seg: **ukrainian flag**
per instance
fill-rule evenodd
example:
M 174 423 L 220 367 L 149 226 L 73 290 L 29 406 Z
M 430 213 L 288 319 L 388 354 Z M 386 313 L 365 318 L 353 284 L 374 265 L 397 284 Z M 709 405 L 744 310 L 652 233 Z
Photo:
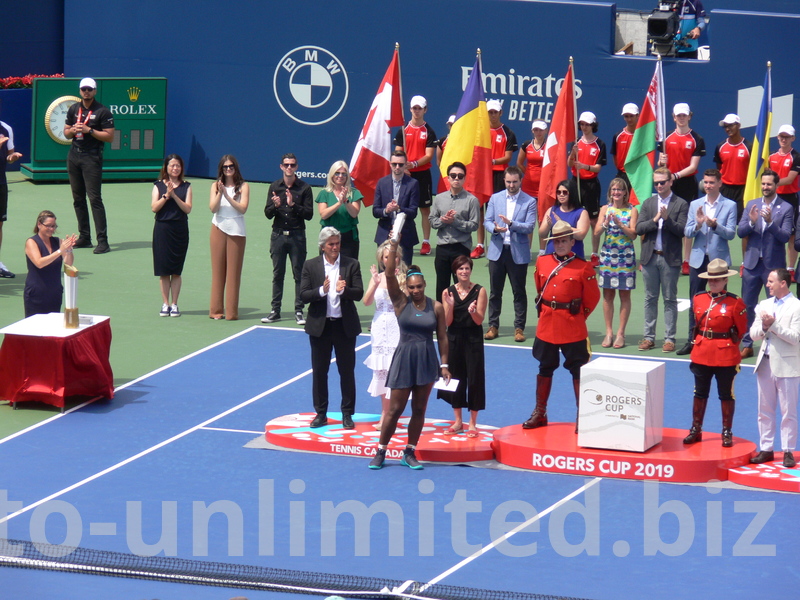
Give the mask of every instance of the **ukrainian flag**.
M 464 188 L 478 198 L 482 205 L 492 196 L 491 147 L 490 123 L 484 93 L 481 71 L 480 54 L 476 61 L 456 113 L 456 119 L 450 131 L 441 164 L 441 172 L 447 188 L 450 188 L 446 176 L 447 167 L 454 162 L 462 162 L 468 167 Z
M 769 162 L 770 151 L 769 146 L 769 138 L 772 122 L 772 97 L 771 74 L 771 63 L 768 61 L 764 87 L 764 91 L 755 136 L 753 142 L 745 189 L 744 200 L 745 206 L 748 201 L 762 197 L 761 188 L 761 176 Z

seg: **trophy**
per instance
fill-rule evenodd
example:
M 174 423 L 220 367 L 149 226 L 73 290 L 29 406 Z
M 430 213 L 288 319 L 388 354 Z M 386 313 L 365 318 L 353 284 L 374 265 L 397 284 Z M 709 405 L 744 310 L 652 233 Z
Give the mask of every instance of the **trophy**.
M 75 329 L 79 327 L 79 314 L 77 306 L 78 270 L 74 266 L 64 264 L 64 282 L 65 304 L 65 315 L 64 326 L 68 329 Z

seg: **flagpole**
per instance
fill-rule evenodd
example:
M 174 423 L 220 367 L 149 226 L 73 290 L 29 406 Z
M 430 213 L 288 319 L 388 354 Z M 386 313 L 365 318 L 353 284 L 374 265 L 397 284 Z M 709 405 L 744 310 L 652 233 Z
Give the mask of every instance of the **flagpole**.
M 574 125 L 576 134 L 575 144 L 573 150 L 575 153 L 575 160 L 577 160 L 577 144 L 580 138 L 578 134 L 580 131 L 578 125 L 577 101 L 573 93 L 572 103 L 573 102 Z M 581 176 L 580 169 L 575 168 L 577 187 L 578 204 L 582 207 L 581 186 Z M 571 55 L 569 58 L 570 69 L 572 72 L 573 81 L 575 81 L 574 60 Z
M 401 64 L 399 50 L 400 46 L 397 41 L 395 44 L 395 49 L 397 53 L 398 61 L 398 71 L 400 78 L 400 94 L 401 110 L 401 114 L 403 121 L 403 125 L 401 126 L 403 145 L 403 151 L 407 152 L 406 144 L 405 131 L 405 119 L 403 107 L 402 76 Z

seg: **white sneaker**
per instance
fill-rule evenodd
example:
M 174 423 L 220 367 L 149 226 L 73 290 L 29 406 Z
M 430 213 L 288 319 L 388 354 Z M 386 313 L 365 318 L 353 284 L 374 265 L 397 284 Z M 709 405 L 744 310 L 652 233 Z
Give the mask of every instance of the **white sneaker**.
M 162 317 L 169 317 L 170 315 L 170 307 L 169 305 L 165 303 L 166 304 L 162 304 L 161 310 L 159 314 Z
M 177 304 L 172 304 L 170 308 L 170 316 L 173 317 L 180 317 L 181 313 Z

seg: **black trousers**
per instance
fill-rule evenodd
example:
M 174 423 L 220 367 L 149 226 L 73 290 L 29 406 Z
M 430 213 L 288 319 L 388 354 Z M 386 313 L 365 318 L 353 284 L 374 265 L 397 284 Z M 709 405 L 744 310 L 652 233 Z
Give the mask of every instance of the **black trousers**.
M 443 291 L 449 286 L 451 281 L 456 282 L 455 276 L 452 271 L 452 263 L 455 258 L 459 256 L 469 256 L 470 250 L 465 245 L 458 243 L 453 244 L 437 244 L 435 254 L 435 260 L 434 264 L 436 273 L 436 293 L 435 300 L 441 301 Z
M 710 392 L 712 378 L 716 378 L 719 398 L 722 401 L 734 400 L 733 387 L 735 377 L 739 370 L 738 366 L 713 367 L 692 362 L 690 365 L 690 370 L 694 375 L 694 396 L 699 398 L 708 399 Z
M 68 154 L 67 165 L 69 179 L 73 197 L 73 204 L 78 224 L 79 238 L 82 240 L 91 241 L 91 231 L 86 197 L 88 196 L 96 231 L 96 236 L 98 243 L 108 243 L 106 214 L 101 194 L 102 172 L 103 159 L 101 152 L 79 152 L 73 148 Z
M 543 377 L 552 377 L 560 362 L 559 350 L 564 357 L 564 366 L 570 373 L 574 380 L 580 380 L 580 368 L 591 360 L 591 353 L 588 339 L 562 344 L 547 343 L 536 336 L 532 348 L 532 356 L 539 361 L 539 375 Z
M 515 315 L 514 320 L 514 328 L 525 329 L 527 315 L 527 294 L 525 286 L 528 264 L 516 264 L 512 256 L 510 246 L 504 245 L 501 255 L 496 261 L 490 260 L 488 264 L 490 280 L 489 313 L 489 326 L 499 327 L 499 322 L 502 306 L 502 302 L 505 280 L 507 275 L 512 288 Z
M 328 409 L 328 376 L 332 355 L 334 351 L 340 380 L 341 392 L 341 413 L 351 415 L 355 412 L 356 394 L 355 372 L 356 360 L 356 337 L 347 336 L 344 330 L 342 319 L 331 320 L 327 319 L 322 335 L 318 337 L 309 336 L 311 350 L 312 376 L 312 394 L 315 411 L 319 414 L 326 414 Z
M 295 285 L 295 298 L 294 302 L 295 312 L 303 310 L 303 303 L 300 297 L 300 288 L 302 268 L 307 256 L 305 230 L 290 230 L 287 235 L 282 230 L 274 229 L 271 235 L 270 252 L 273 265 L 272 296 L 271 309 L 279 313 L 281 311 L 287 256 L 291 264 L 292 274 Z

